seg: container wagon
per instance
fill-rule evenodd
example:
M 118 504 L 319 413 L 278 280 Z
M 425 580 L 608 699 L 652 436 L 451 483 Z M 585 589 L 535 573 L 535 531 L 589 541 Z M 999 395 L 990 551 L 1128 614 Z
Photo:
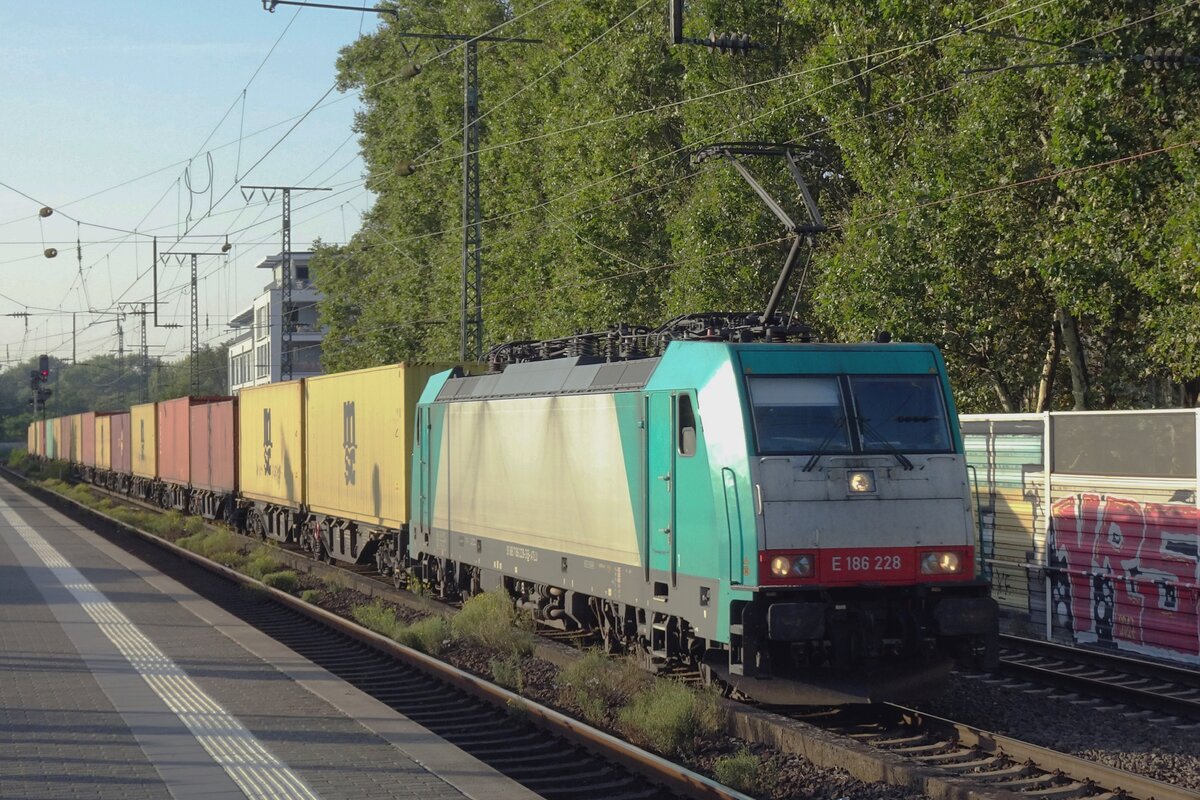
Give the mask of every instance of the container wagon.
M 131 441 L 130 462 L 131 474 L 131 493 L 134 497 L 151 502 L 156 501 L 156 493 L 158 486 L 158 428 L 157 403 L 133 405 L 130 411 Z

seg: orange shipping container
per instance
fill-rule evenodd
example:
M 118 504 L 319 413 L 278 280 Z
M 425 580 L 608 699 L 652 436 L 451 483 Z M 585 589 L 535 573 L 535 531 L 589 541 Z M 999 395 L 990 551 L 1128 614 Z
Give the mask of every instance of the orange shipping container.
M 235 492 L 237 487 L 237 399 L 229 398 L 192 406 L 189 411 L 190 419 L 190 468 L 192 488 L 217 492 Z

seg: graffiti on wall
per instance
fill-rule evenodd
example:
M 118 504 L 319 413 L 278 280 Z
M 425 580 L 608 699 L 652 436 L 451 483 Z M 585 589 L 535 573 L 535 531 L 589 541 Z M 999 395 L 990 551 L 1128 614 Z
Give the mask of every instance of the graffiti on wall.
M 1047 546 L 1055 625 L 1071 630 L 1074 640 L 1170 658 L 1200 662 L 1200 515 L 1194 502 L 1154 503 L 1101 494 L 1083 493 L 1061 499 L 1051 506 Z

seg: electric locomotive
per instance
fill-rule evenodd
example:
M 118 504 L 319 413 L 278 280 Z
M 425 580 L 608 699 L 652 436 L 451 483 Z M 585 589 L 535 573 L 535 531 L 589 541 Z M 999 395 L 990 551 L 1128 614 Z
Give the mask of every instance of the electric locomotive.
M 730 690 L 770 703 L 842 703 L 913 697 L 935 686 L 953 656 L 987 665 L 996 655 L 997 608 L 976 568 L 975 530 L 963 447 L 943 360 L 934 345 L 872 342 L 860 344 L 770 343 L 725 316 L 699 315 L 678 319 L 654 333 L 621 331 L 499 348 L 492 360 L 511 361 L 500 372 L 471 376 L 456 368 L 433 376 L 419 399 L 411 471 L 411 511 L 405 567 L 446 594 L 471 594 L 500 584 L 545 624 L 598 630 L 612 649 L 628 648 L 653 666 L 689 665 Z

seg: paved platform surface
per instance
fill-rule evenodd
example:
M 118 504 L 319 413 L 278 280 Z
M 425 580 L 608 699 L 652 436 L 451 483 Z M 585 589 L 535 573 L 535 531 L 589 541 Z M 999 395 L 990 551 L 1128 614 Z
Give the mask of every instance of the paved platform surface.
M 245 624 L 13 486 L 0 476 L 0 798 L 206 799 L 269 798 L 372 800 L 376 798 L 462 798 L 530 800 L 536 796 L 465 753 Z

